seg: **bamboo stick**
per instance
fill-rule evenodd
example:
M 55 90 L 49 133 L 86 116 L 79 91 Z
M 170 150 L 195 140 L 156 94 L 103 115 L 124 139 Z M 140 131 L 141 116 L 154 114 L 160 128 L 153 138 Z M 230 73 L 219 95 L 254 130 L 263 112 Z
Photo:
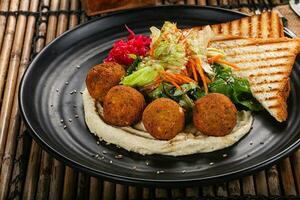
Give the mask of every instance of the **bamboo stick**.
M 142 197 L 144 199 L 150 199 L 150 189 L 148 188 L 143 188 L 142 194 L 143 192 Z
M 256 194 L 255 189 L 254 183 L 253 176 L 247 176 L 243 178 L 242 181 L 243 185 L 242 183 L 242 190 L 244 195 L 254 195 Z
M 62 194 L 63 184 L 63 179 L 64 175 L 65 167 L 61 162 L 55 159 L 54 159 L 51 176 L 50 188 L 49 199 L 52 200 L 60 198 Z M 58 18 L 56 37 L 60 35 L 67 30 L 68 20 L 68 16 L 65 14 L 60 14 Z M 69 0 L 61 0 L 60 3 L 60 10 L 68 10 L 69 8 Z M 56 18 L 52 20 L 55 22 Z
M 18 80 L 16 81 L 17 87 L 18 87 L 20 82 L 25 70 L 29 64 L 29 60 L 31 51 L 31 47 L 33 35 L 34 34 L 36 18 L 33 16 L 29 16 L 28 19 L 25 38 L 24 37 L 24 42 L 21 61 L 20 60 L 20 64 L 18 76 Z M 26 136 L 23 135 L 24 129 L 24 125 L 22 125 L 19 133 L 16 156 L 15 160 L 19 160 L 26 154 L 28 146 L 30 148 L 25 140 Z M 18 120 L 13 120 L 19 118 L 18 99 L 17 100 L 18 94 L 18 88 L 15 90 L 13 109 L 11 115 L 10 126 L 8 135 L 11 135 L 10 131 L 14 130 L 18 123 Z M 22 164 L 15 164 L 13 168 L 13 172 L 12 181 L 17 177 L 22 177 L 25 175 L 23 171 L 27 167 L 23 166 L 19 166 Z M 15 189 L 20 195 L 23 188 L 23 184 L 24 180 L 20 180 L 14 184 L 16 184 Z M 39 1 L 35 0 L 31 2 L 29 10 L 33 12 L 37 11 Z M 10 141 L 5 142 L 12 144 L 16 140 Z M 10 191 L 12 195 L 13 191 L 11 186 Z M 16 199 L 20 199 L 21 197 L 17 195 Z M 21 160 L 22 163 L 26 157 Z M 28 148 L 28 153 L 30 150 Z
M 240 187 L 240 183 L 239 180 L 234 180 L 229 182 L 228 183 L 228 192 L 230 196 L 237 196 L 241 195 Z
M 40 164 L 41 154 L 41 150 L 37 143 L 33 140 L 31 146 L 30 154 L 29 158 L 29 162 L 27 168 L 25 182 L 26 183 L 24 187 L 23 196 L 23 200 L 31 200 L 35 198 L 35 195 L 37 187 L 36 187 L 38 179 Z
M 67 166 L 66 166 L 65 170 L 64 181 L 63 190 L 62 199 L 66 200 L 70 200 L 75 199 L 76 190 L 77 174 L 73 169 Z
M 40 162 L 41 158 L 41 153 L 42 155 L 41 149 L 35 141 L 33 140 L 32 142 L 28 165 L 27 169 L 25 182 L 26 182 L 23 193 L 23 199 L 27 200 L 36 198 L 35 197 L 35 193 L 36 193 L 39 175 Z M 37 29 L 38 35 L 45 35 L 46 31 L 47 31 L 47 27 L 45 22 L 44 22 L 39 25 L 38 30 Z M 36 52 L 39 52 L 43 47 L 45 42 L 43 38 L 39 38 L 39 39 L 36 43 Z M 46 6 L 49 6 L 49 0 L 43 0 L 42 4 Z M 47 16 L 43 16 L 42 15 L 41 20 L 45 21 L 47 20 Z M 49 10 L 45 7 L 41 12 L 46 12 Z M 26 62 L 30 62 L 28 60 L 24 60 L 24 67 L 26 64 Z M 26 40 L 25 38 L 25 42 L 29 41 L 28 37 Z M 35 21 L 32 23 L 35 24 Z
M 24 123 L 21 122 L 21 123 L 17 139 L 17 144 L 15 156 L 14 161 L 10 183 L 9 191 L 8 195 L 8 199 L 13 199 L 18 200 L 22 198 L 22 192 L 24 184 L 26 172 L 26 167 L 28 163 L 29 153 L 30 151 L 31 139 L 28 134 L 25 133 L 25 127 Z
M 127 187 L 125 185 L 117 184 L 116 185 L 116 189 L 115 193 L 116 195 L 115 199 L 118 200 L 125 200 L 128 198 L 126 198 L 128 194 L 127 193 Z
M 91 177 L 90 180 L 90 189 L 89 200 L 96 200 L 101 199 L 101 190 L 102 182 L 98 179 L 94 177 Z
M 294 153 L 292 159 L 293 157 L 293 167 L 295 175 L 295 181 L 297 186 L 298 194 L 299 196 L 300 194 L 300 150 L 299 150 Z
M 197 4 L 201 6 L 205 6 L 206 4 L 206 0 L 197 0 Z
M 112 183 L 107 181 L 104 181 L 103 184 L 103 192 L 102 199 L 105 200 L 113 200 L 115 198 L 114 195 L 115 188 L 115 184 Z
M 7 17 L 3 15 L 1 15 L 0 18 L 0 51 L 2 46 L 4 34 L 5 33 L 5 29 L 6 25 Z M 9 7 L 9 0 L 2 0 L 0 6 L 0 11 L 8 11 Z
M 186 188 L 186 196 L 189 197 L 198 197 L 199 195 L 199 188 L 197 187 L 194 187 L 190 188 Z
M 81 172 L 80 172 L 78 176 L 78 181 L 77 188 L 76 199 L 84 199 L 88 197 L 89 193 L 89 176 L 88 176 L 85 174 Z
M 43 151 L 42 154 L 41 167 L 40 172 L 40 176 L 38 184 L 37 194 L 37 198 L 48 198 L 50 187 L 50 177 L 52 165 L 52 158 L 47 152 Z M 48 20 L 47 30 L 46 39 L 46 44 L 48 44 L 54 39 L 56 34 L 57 16 L 51 15 Z M 50 6 L 50 11 L 54 11 L 58 10 L 59 2 L 59 0 L 52 0 Z
M 267 176 L 269 192 L 270 195 L 281 195 L 280 183 L 279 180 L 277 168 L 276 166 L 272 166 L 267 172 Z
M 215 196 L 214 191 L 214 190 L 213 186 L 206 186 L 202 187 L 202 192 L 203 196 Z
M 171 190 L 172 198 L 179 198 L 184 196 L 185 194 L 184 190 L 180 189 L 173 189 Z
M 167 198 L 168 196 L 167 190 L 165 189 L 160 188 L 156 188 L 155 190 L 155 194 L 156 198 Z
M 75 14 L 71 14 L 69 17 L 69 29 L 73 28 L 74 27 L 78 24 L 79 20 L 77 15 Z M 79 8 L 79 4 L 78 0 L 71 0 L 70 10 L 78 10 Z
M 217 0 L 208 0 L 208 5 L 213 6 L 217 6 L 218 4 Z
M 255 179 L 256 191 L 257 195 L 262 195 L 266 196 L 268 195 L 268 191 L 266 179 L 265 171 L 261 171 L 259 172 L 254 175 Z
M 13 125 L 9 130 L 10 134 L 8 135 L 9 120 L 12 107 L 13 99 L 16 86 L 18 72 L 18 68 L 20 63 L 21 55 L 21 50 L 23 46 L 24 35 L 26 26 L 27 16 L 21 15 L 17 18 L 16 33 L 14 39 L 13 45 L 7 78 L 5 91 L 4 96 L 4 100 L 2 106 L 0 118 L 0 131 L 2 136 L 4 136 L 0 138 L 8 141 L 1 142 L 3 146 L 6 142 L 5 153 L 3 159 L 1 157 L 1 164 L 0 189 L 0 199 L 5 199 L 8 193 L 10 179 L 13 166 L 13 159 L 15 154 L 16 146 L 16 139 L 20 123 L 20 120 L 17 116 L 16 123 L 12 123 Z M 20 9 L 28 12 L 29 4 L 29 0 L 21 1 Z M 4 147 L 1 146 L 1 149 L 4 149 Z M 15 100 L 17 102 L 17 96 Z M 12 109 L 18 109 L 17 107 Z M 3 150 L 0 154 L 2 155 Z
M 196 0 L 187 0 L 187 4 L 190 5 L 195 5 L 196 4 Z
M 228 196 L 227 185 L 228 184 L 224 183 L 220 185 L 217 185 L 216 190 L 216 194 L 217 196 L 226 197 Z
M 137 199 L 137 188 L 133 186 L 128 186 L 128 198 L 129 200 L 133 199 Z
M 2 49 L 0 57 L 0 100 L 2 96 L 5 83 L 5 79 L 6 77 L 9 64 L 10 55 L 12 47 L 15 32 L 16 20 L 17 22 L 16 16 L 9 16 L 8 19 L 7 26 L 5 32 L 4 40 Z M 4 127 L 2 124 L 0 127 L 0 163 L 1 163 L 3 156 L 6 141 L 8 124 L 6 122 Z M 17 11 L 19 6 L 19 0 L 18 0 L 11 2 L 9 10 L 12 11 Z M 5 118 L 7 118 L 6 115 Z M 6 113 L 2 114 L 3 115 Z
M 295 195 L 297 194 L 295 185 L 293 177 L 293 174 L 289 158 L 287 158 L 280 162 L 280 172 L 283 184 L 284 194 L 287 196 L 291 195 Z

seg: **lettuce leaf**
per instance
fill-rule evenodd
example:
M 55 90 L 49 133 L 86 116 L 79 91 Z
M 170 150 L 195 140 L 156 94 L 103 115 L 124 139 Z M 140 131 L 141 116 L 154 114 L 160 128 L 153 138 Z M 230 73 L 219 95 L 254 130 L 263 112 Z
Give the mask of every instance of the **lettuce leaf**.
M 127 76 L 126 76 L 121 80 L 120 84 L 121 84 L 132 87 L 141 87 L 151 83 L 159 76 L 159 71 L 156 69 L 148 66 L 140 69 Z
M 222 66 L 218 64 L 214 64 L 216 75 L 212 83 L 209 84 L 209 91 L 212 92 L 221 93 L 229 97 L 233 102 L 235 104 L 239 107 L 243 109 L 246 108 L 252 111 L 259 111 L 263 109 L 263 108 L 252 95 L 252 92 L 251 92 L 249 83 L 247 79 L 237 77 L 232 74 L 231 68 Z

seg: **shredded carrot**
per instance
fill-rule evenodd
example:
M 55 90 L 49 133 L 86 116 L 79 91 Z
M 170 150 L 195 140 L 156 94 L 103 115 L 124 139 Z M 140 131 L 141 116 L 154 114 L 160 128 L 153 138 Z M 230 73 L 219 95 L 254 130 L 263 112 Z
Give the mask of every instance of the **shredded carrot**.
M 158 87 L 162 80 L 159 78 L 157 78 L 154 82 L 144 86 L 142 89 L 143 90 L 148 90 L 152 91 L 154 89 Z
M 175 75 L 177 78 L 178 79 L 184 82 L 190 83 L 188 82 L 194 82 L 194 80 L 188 77 L 181 74 L 175 74 Z
M 181 88 L 176 82 L 172 81 L 169 82 L 174 85 L 177 89 L 181 89 Z
M 198 79 L 195 67 L 195 64 L 192 59 L 190 62 L 190 65 L 189 65 L 192 70 L 193 76 L 195 81 L 198 82 Z
M 181 71 L 184 75 L 188 75 L 187 69 L 186 68 Z
M 204 89 L 206 94 L 208 94 L 208 87 L 206 81 L 206 77 L 203 70 L 200 59 L 199 58 L 195 58 L 196 66 L 200 75 L 201 79 L 203 83 Z
M 216 62 L 218 63 L 225 64 L 231 67 L 236 70 L 239 70 L 239 67 L 235 64 L 222 59 L 218 59 Z
M 208 84 L 212 82 L 206 75 L 205 79 L 206 77 L 206 83 Z
M 208 63 L 213 63 L 217 61 L 224 56 L 220 54 L 215 56 L 214 56 L 210 58 L 208 58 Z

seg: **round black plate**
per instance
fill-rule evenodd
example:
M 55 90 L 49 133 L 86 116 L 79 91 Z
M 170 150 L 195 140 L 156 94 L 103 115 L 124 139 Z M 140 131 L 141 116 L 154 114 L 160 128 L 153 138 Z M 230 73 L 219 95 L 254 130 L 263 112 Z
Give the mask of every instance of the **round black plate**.
M 91 21 L 68 32 L 58 38 L 45 48 L 34 60 L 26 72 L 20 88 L 20 104 L 24 119 L 38 143 L 60 160 L 74 167 L 92 174 L 113 180 L 136 184 L 157 185 L 168 187 L 173 186 L 181 186 L 196 183 L 210 183 L 238 177 L 262 168 L 278 160 L 297 148 L 299 144 L 300 116 L 299 108 L 300 96 L 300 81 L 299 76 L 300 72 L 299 59 L 296 63 L 291 78 L 291 93 L 289 99 L 289 117 L 286 123 L 277 123 L 266 111 L 256 115 L 252 131 L 244 138 L 234 146 L 217 152 L 179 157 L 157 156 L 144 156 L 118 148 L 113 145 L 108 145 L 104 142 L 97 144 L 95 138 L 86 127 L 84 120 L 81 92 L 85 87 L 84 83 L 87 71 L 94 65 L 102 62 L 115 40 L 125 37 L 128 33 L 125 28 L 125 24 L 138 33 L 147 33 L 151 25 L 161 26 L 166 19 L 177 23 L 179 27 L 186 27 L 224 22 L 243 17 L 243 14 L 226 10 L 207 7 L 169 6 L 131 10 L 111 15 Z M 122 159 L 114 158 L 119 154 L 123 155 Z M 74 117 L 79 114 L 79 118 Z

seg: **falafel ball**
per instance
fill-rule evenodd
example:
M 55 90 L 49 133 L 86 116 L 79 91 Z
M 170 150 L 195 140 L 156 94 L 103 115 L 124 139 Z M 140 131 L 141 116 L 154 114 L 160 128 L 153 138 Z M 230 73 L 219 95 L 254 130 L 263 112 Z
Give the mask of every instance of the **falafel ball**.
M 143 113 L 142 121 L 146 129 L 151 135 L 157 139 L 164 140 L 169 140 L 173 138 L 181 131 L 182 131 L 185 125 L 185 115 L 183 110 L 178 103 L 170 99 L 166 98 L 159 98 L 150 103 L 146 108 Z
M 86 78 L 86 82 L 87 88 L 91 96 L 98 101 L 103 102 L 104 98 L 107 93 L 113 86 L 118 85 L 121 80 L 121 78 L 125 75 L 125 71 L 123 67 L 117 63 L 113 62 L 107 62 L 105 63 L 99 64 L 90 69 L 88 73 Z
M 196 128 L 202 133 L 206 135 L 213 136 L 224 136 L 231 133 L 237 122 L 237 110 L 235 106 L 228 97 L 222 94 L 218 93 L 211 93 L 197 100 L 193 109 L 193 121 Z
M 113 87 L 109 90 L 107 94 L 104 98 L 103 107 L 103 117 L 105 122 L 111 125 L 120 126 L 128 126 L 132 125 L 140 120 L 145 106 L 145 100 L 143 95 L 135 89 L 127 86 L 118 85 Z

